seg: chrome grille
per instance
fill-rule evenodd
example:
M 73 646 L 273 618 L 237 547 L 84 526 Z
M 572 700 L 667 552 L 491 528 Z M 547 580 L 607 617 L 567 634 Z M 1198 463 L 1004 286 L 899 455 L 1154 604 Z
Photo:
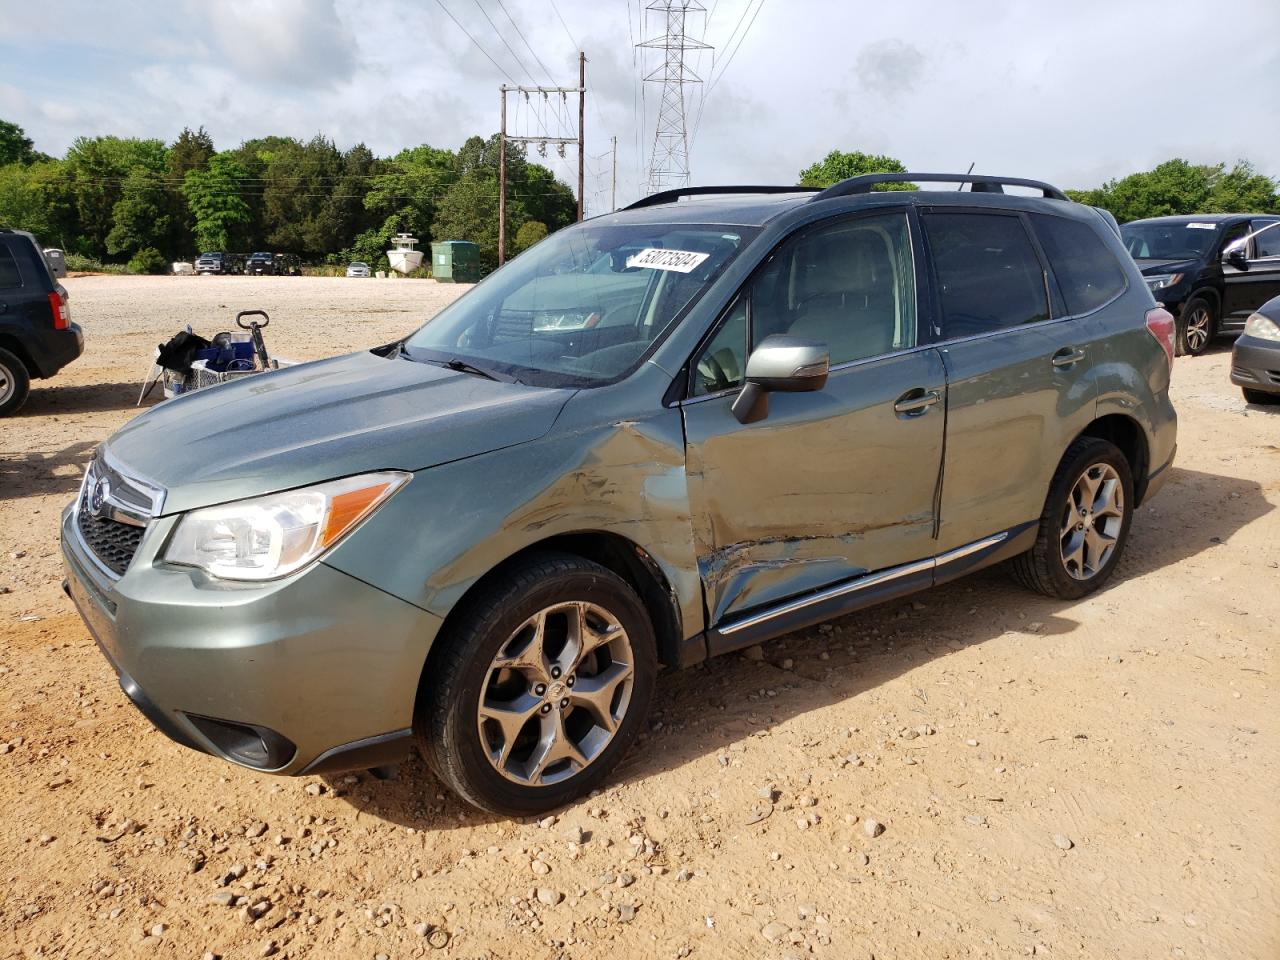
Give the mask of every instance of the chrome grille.
M 85 544 L 105 567 L 119 576 L 124 574 L 140 544 L 145 528 L 110 519 L 103 519 L 91 516 L 82 509 L 77 511 L 77 526 Z

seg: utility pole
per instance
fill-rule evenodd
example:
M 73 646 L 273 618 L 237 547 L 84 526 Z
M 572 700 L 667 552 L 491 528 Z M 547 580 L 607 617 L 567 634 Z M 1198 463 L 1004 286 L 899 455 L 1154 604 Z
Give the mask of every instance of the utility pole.
M 612 177 L 611 200 L 611 210 L 617 211 L 616 195 L 617 181 L 617 136 L 612 136 Z
M 579 62 L 579 102 L 578 155 L 578 186 L 577 219 L 580 223 L 584 218 L 584 180 L 585 158 L 585 140 L 584 136 L 585 122 L 585 52 L 580 51 Z
M 705 7 L 696 0 L 652 0 L 646 8 L 665 16 L 665 35 L 640 42 L 638 47 L 662 51 L 663 59 L 661 66 L 643 78 L 645 82 L 661 83 L 662 87 L 661 101 L 648 170 L 647 194 L 653 194 L 669 188 L 688 186 L 690 178 L 688 148 L 688 136 L 684 84 L 702 82 L 686 62 L 686 52 L 713 49 L 710 45 L 688 37 L 685 31 L 689 13 L 706 13 Z
M 500 115 L 498 263 L 503 264 L 506 258 L 506 150 L 508 143 L 522 145 L 537 144 L 544 156 L 547 145 L 554 145 L 563 158 L 566 145 L 577 145 L 578 151 L 577 219 L 582 221 L 584 213 L 583 197 L 585 162 L 585 52 L 579 52 L 579 83 L 577 87 L 557 87 L 500 85 L 501 106 Z M 577 93 L 579 97 L 578 128 L 577 137 L 525 136 L 509 135 L 507 131 L 507 98 L 510 93 L 522 94 L 528 102 L 530 95 L 540 95 L 544 101 L 554 95 L 566 100 L 569 94 Z

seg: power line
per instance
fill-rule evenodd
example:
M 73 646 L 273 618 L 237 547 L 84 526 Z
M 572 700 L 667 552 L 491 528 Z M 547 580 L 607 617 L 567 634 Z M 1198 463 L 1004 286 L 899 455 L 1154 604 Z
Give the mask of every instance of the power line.
M 763 6 L 765 0 L 760 0 L 736 45 L 726 58 L 719 72 L 713 76 L 703 93 L 695 120 L 692 138 L 695 142 L 699 131 L 706 101 L 728 69 L 751 29 Z M 748 0 L 747 4 L 739 21 L 740 26 L 750 8 L 751 0 Z M 729 40 L 726 44 L 726 50 L 732 39 L 732 33 Z M 737 33 L 737 26 L 733 32 Z
M 479 43 L 445 5 L 443 0 L 436 0 L 436 2 L 449 17 L 482 53 L 511 83 L 515 84 L 516 81 L 510 75 Z
M 498 28 L 480 2 L 480 0 L 474 0 L 475 4 L 500 40 L 513 57 L 519 67 L 535 84 L 537 82 L 532 73 L 524 64 Z
M 644 77 L 645 82 L 661 83 L 662 92 L 648 172 L 647 193 L 652 194 L 668 188 L 687 186 L 690 180 L 689 159 L 689 144 L 685 85 L 703 82 L 686 62 L 688 52 L 707 49 L 707 44 L 690 37 L 687 32 L 687 20 L 690 13 L 706 13 L 706 9 L 696 0 L 652 0 L 646 8 L 665 14 L 665 31 L 663 36 L 643 41 L 639 47 L 662 51 L 662 63 L 659 69 Z
M 502 0 L 497 0 L 498 5 L 509 21 L 528 50 L 544 73 L 549 85 L 554 85 L 551 72 L 530 44 L 524 32 L 509 13 Z
M 570 40 L 574 50 L 581 50 L 581 48 L 574 38 L 558 8 L 555 0 L 551 0 L 551 4 L 566 34 Z

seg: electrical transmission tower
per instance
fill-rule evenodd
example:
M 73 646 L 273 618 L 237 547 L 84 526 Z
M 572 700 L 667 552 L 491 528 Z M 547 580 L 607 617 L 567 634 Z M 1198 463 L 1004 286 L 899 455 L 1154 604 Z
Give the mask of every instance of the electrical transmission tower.
M 666 30 L 663 36 L 642 41 L 637 47 L 662 51 L 662 64 L 645 78 L 645 82 L 660 83 L 663 88 L 647 178 L 647 193 L 652 194 L 667 189 L 688 186 L 690 178 L 686 113 L 685 85 L 702 82 L 686 61 L 687 53 L 711 49 L 710 45 L 687 36 L 686 27 L 691 14 L 706 13 L 705 7 L 696 0 L 652 0 L 646 8 L 664 16 Z

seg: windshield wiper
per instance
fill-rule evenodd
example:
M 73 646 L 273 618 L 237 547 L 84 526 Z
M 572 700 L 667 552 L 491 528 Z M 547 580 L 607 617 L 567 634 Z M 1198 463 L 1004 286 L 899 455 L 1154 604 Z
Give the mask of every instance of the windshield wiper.
M 514 377 L 497 373 L 488 369 L 482 368 L 462 359 L 454 357 L 444 361 L 433 361 L 447 369 L 479 376 L 494 381 L 500 382 L 519 383 Z

